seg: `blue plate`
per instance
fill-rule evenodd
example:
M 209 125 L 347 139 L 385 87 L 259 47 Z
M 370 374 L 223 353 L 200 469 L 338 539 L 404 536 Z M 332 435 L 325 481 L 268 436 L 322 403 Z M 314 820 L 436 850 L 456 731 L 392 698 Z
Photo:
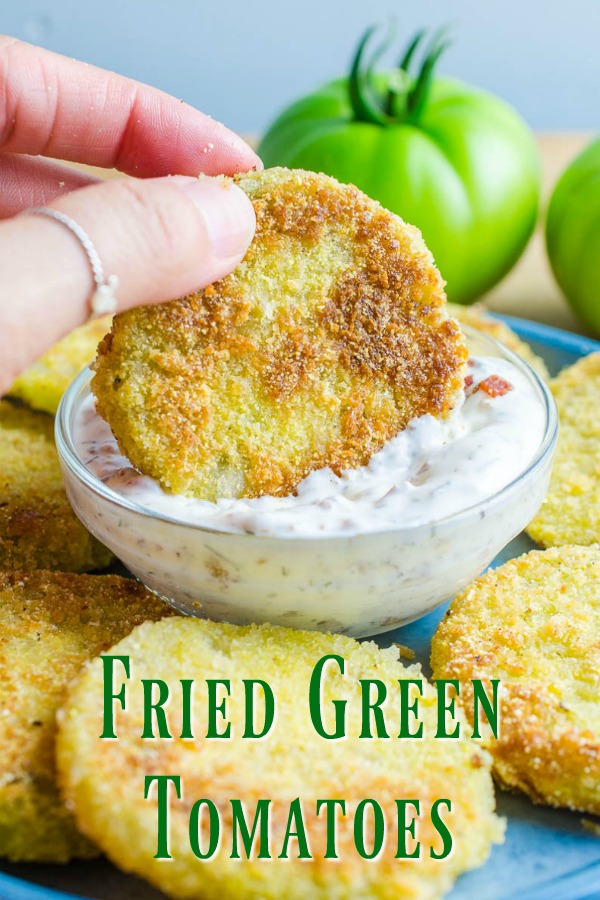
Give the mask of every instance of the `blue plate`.
M 485 866 L 460 878 L 448 900 L 598 900 L 600 896 L 600 839 L 582 825 L 582 815 L 535 806 L 524 798 L 497 792 L 499 812 L 508 818 L 505 844 L 495 847 Z M 89 900 L 158 900 L 161 895 L 136 879 L 123 875 L 103 860 L 58 866 L 4 865 L 0 877 L 0 900 L 72 900 L 73 896 Z M 591 352 L 600 350 L 600 343 L 547 326 L 511 317 L 500 317 L 530 345 L 546 362 L 552 374 Z M 425 671 L 429 674 L 429 648 L 432 635 L 445 610 L 445 605 L 417 622 L 383 636 L 381 643 L 400 642 L 413 648 Z M 520 535 L 495 559 L 493 567 L 536 546 L 524 535 Z

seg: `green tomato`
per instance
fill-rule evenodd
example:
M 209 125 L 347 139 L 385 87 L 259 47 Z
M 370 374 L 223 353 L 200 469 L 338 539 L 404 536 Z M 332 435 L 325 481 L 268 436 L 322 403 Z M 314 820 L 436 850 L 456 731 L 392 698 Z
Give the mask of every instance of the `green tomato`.
M 349 78 L 335 81 L 292 105 L 279 116 L 266 133 L 258 150 L 266 166 L 279 165 L 322 172 L 353 184 L 410 223 L 419 227 L 447 284 L 448 300 L 468 304 L 495 285 L 512 267 L 527 244 L 536 223 L 540 188 L 539 158 L 536 144 L 527 126 L 512 108 L 493 96 L 454 80 L 434 78 L 434 66 L 445 45 L 439 40 L 431 45 L 417 77 L 409 75 L 410 64 L 423 35 L 416 36 L 398 70 L 374 73 L 361 62 L 371 29 L 361 42 Z
M 549 259 L 557 281 L 574 310 L 587 325 L 600 335 L 600 140 L 596 140 L 570 164 L 555 187 L 549 207 L 546 229 L 546 237 Z

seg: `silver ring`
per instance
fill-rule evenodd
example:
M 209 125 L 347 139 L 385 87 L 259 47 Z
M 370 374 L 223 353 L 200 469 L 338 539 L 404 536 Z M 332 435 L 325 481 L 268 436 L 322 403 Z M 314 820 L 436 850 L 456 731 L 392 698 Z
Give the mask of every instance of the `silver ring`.
M 99 256 L 87 232 L 74 220 L 60 211 L 46 207 L 33 207 L 23 211 L 23 214 L 31 214 L 44 216 L 53 219 L 66 227 L 77 238 L 87 257 L 91 268 L 95 284 L 95 289 L 90 300 L 91 312 L 91 318 L 109 314 L 114 315 L 117 310 L 116 290 L 118 286 L 118 277 L 114 274 L 105 279 L 103 267 Z

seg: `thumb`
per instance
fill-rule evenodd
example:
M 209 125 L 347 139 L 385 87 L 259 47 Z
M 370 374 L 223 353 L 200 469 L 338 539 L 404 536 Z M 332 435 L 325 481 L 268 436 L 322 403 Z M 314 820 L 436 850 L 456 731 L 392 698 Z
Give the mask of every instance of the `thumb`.
M 51 204 L 78 222 L 90 237 L 102 262 L 105 276 L 116 274 L 119 280 L 117 295 L 120 310 L 135 305 L 166 301 L 204 287 L 231 272 L 244 256 L 254 234 L 255 216 L 251 202 L 243 191 L 228 179 L 174 176 L 147 180 L 124 179 L 88 186 L 65 196 Z M 65 228 L 65 238 L 73 238 Z
M 231 181 L 220 178 L 175 176 L 148 180 L 122 179 L 86 186 L 51 202 L 50 208 L 60 210 L 80 225 L 90 238 L 102 264 L 105 278 L 115 274 L 119 280 L 116 292 L 119 311 L 138 305 L 170 300 L 210 284 L 231 272 L 243 257 L 254 235 L 255 219 L 253 206 L 243 191 Z M 88 258 L 78 239 L 65 225 L 49 217 L 24 214 L 0 223 L 0 397 L 16 376 L 62 336 L 86 320 L 90 314 L 89 301 L 95 286 Z

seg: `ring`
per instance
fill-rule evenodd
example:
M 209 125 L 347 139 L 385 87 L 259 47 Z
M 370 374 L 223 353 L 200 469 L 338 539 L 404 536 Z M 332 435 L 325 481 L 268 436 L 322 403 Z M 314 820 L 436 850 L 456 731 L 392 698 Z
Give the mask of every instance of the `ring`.
M 90 319 L 109 314 L 114 315 L 117 310 L 116 290 L 118 286 L 118 277 L 114 274 L 105 279 L 103 267 L 99 256 L 87 232 L 74 220 L 62 212 L 46 207 L 33 207 L 23 211 L 23 214 L 41 215 L 53 219 L 66 227 L 78 240 L 88 259 L 95 283 L 95 289 L 90 300 L 91 314 Z

